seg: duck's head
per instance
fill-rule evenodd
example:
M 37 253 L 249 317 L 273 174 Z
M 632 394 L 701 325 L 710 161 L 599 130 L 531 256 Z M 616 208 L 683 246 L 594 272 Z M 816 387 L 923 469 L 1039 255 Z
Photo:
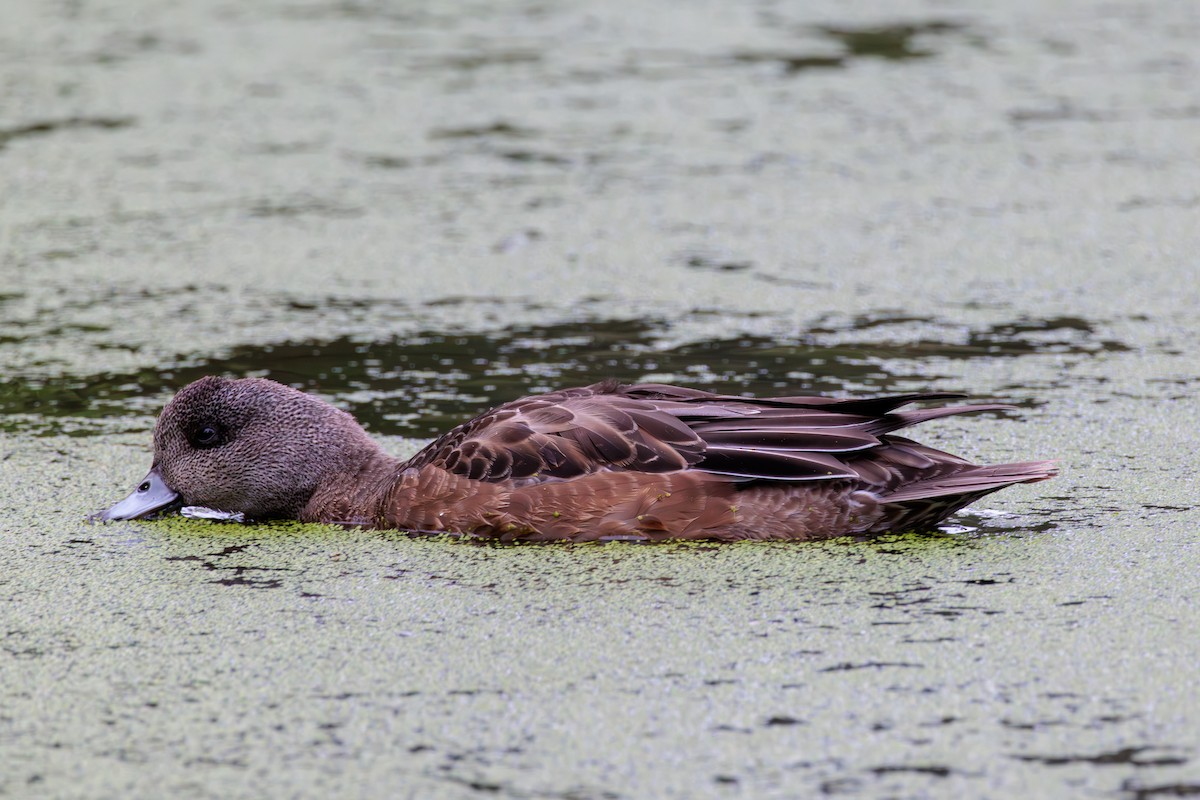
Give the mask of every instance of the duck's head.
M 150 472 L 130 495 L 98 516 L 104 520 L 134 519 L 177 505 L 202 506 L 258 519 L 296 517 L 318 486 L 336 474 L 352 470 L 354 464 L 379 449 L 352 416 L 316 398 L 270 380 L 205 377 L 184 387 L 165 406 L 154 429 L 154 457 Z

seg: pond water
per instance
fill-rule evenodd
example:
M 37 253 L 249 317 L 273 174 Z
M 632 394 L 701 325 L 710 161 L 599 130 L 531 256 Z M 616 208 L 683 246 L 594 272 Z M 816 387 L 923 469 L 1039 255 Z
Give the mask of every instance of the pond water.
M 1200 373 L 1200 120 L 1199 14 L 1191 2 L 1018 2 L 991 9 L 933 3 L 477 3 L 273 2 L 242 7 L 189 0 L 151 9 L 115 2 L 14 4 L 0 35 L 0 553 L 0 795 L 18 797 L 932 797 L 1200 796 L 1200 596 L 1196 386 Z M 1060 458 L 1060 478 L 991 495 L 949 531 L 811 543 L 505 546 L 295 524 L 244 526 L 180 519 L 93 525 L 85 517 L 124 495 L 148 466 L 154 414 L 175 390 L 203 374 L 267 375 L 345 407 L 400 456 L 482 408 L 532 392 L 618 377 L 749 393 L 959 391 L 1020 406 L 1018 414 L 930 422 L 918 438 L 981 462 Z

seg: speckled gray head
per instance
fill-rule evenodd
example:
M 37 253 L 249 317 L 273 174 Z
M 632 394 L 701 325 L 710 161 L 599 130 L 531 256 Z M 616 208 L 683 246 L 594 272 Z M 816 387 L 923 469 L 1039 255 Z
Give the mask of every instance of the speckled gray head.
M 154 459 L 149 473 L 130 495 L 97 516 L 104 521 L 139 518 L 181 505 L 236 512 L 255 519 L 296 517 L 316 487 L 331 471 L 342 467 L 346 451 L 375 445 L 351 416 L 314 397 L 266 379 L 232 379 L 207 376 L 183 388 L 167 403 L 154 428 Z

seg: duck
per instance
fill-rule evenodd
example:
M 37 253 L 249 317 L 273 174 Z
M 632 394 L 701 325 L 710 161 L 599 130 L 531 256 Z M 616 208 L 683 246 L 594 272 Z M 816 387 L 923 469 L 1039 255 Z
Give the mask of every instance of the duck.
M 748 397 L 655 383 L 625 384 L 612 380 L 525 397 L 488 410 L 450 430 L 404 461 L 388 453 L 350 414 L 312 395 L 267 379 L 207 376 L 185 386 L 165 405 L 154 426 L 152 468 L 130 495 L 97 516 L 106 522 L 147 517 L 189 505 L 259 520 L 283 519 L 482 538 L 502 542 L 708 540 L 809 540 L 843 536 L 931 530 L 954 512 L 1009 485 L 1047 480 L 1057 474 L 1056 462 L 1045 460 L 984 466 L 895 434 L 918 423 L 963 414 L 1014 410 L 1004 404 L 942 405 L 900 410 L 912 404 L 959 399 L 966 395 L 936 391 L 859 399 L 821 396 Z

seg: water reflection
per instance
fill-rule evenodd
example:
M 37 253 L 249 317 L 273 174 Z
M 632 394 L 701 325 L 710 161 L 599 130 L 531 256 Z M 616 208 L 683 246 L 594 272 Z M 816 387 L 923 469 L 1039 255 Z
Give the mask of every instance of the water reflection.
M 974 329 L 898 314 L 876 314 L 844 319 L 828 319 L 787 339 L 748 334 L 667 346 L 672 326 L 662 319 L 596 320 L 545 325 L 519 325 L 493 332 L 429 332 L 368 342 L 351 337 L 237 347 L 220 358 L 200 359 L 182 355 L 178 361 L 127 373 L 0 380 L 0 430 L 85 434 L 112 432 L 111 419 L 128 418 L 141 429 L 172 392 L 203 375 L 262 376 L 325 396 L 353 413 L 373 432 L 429 438 L 486 407 L 532 393 L 614 377 L 629 382 L 648 380 L 702 386 L 732 393 L 763 394 L 786 392 L 835 393 L 887 392 L 937 381 L 939 361 L 984 358 L 1008 358 L 1042 353 L 1065 354 L 1128 349 L 1122 343 L 1098 338 L 1093 324 L 1078 318 L 1028 319 Z M 888 341 L 879 328 L 916 325 L 924 334 L 906 341 Z

